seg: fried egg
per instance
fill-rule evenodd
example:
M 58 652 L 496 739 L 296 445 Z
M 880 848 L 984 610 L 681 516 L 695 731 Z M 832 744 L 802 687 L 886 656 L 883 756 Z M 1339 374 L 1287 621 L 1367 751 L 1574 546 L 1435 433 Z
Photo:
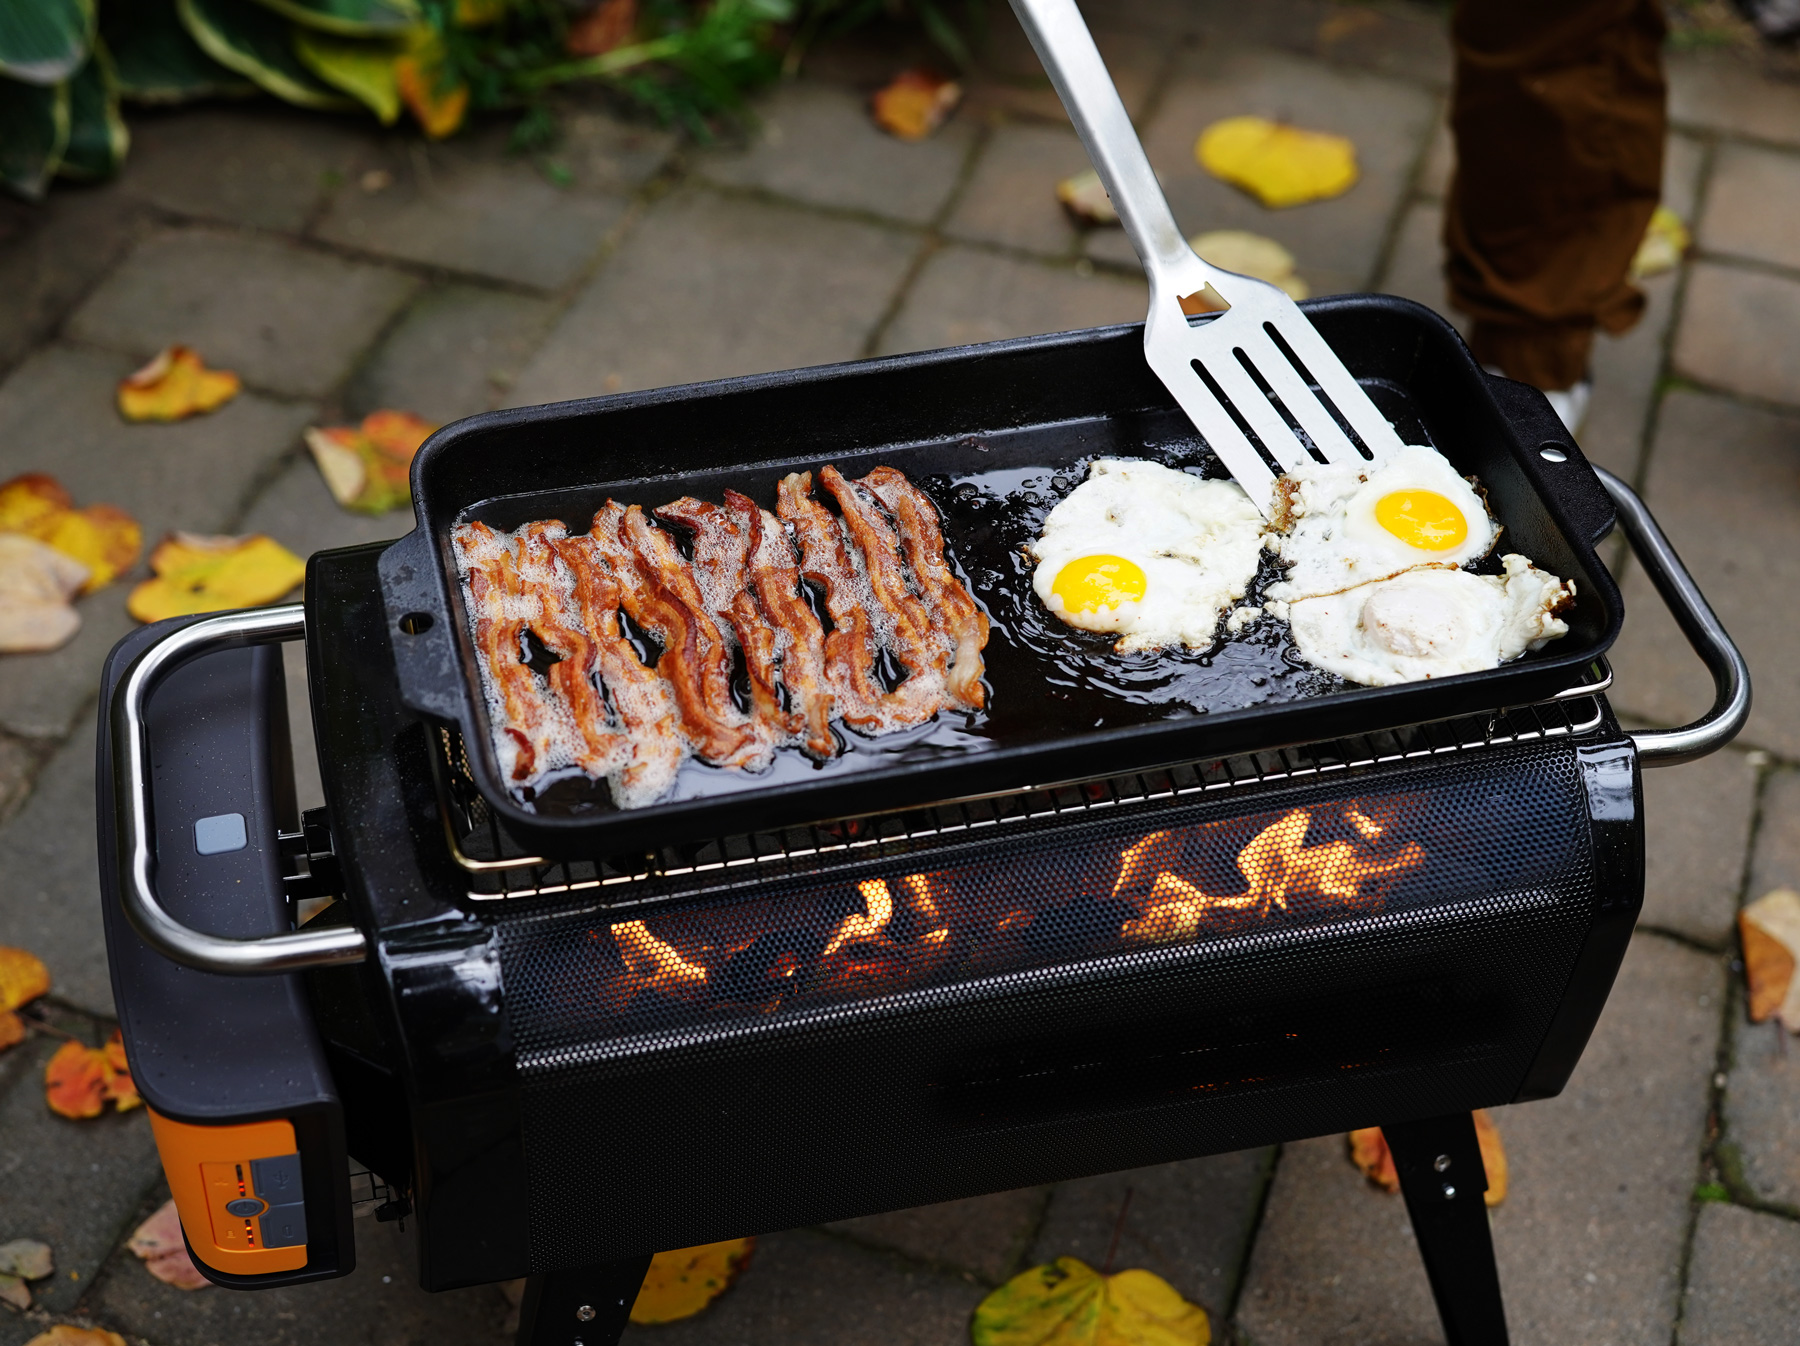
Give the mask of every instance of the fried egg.
M 1480 496 L 1434 448 L 1408 445 L 1365 476 L 1358 468 L 1318 464 L 1300 469 L 1282 480 L 1278 496 L 1277 521 L 1287 525 L 1278 547 L 1289 572 L 1267 592 L 1275 599 L 1292 600 L 1327 594 L 1395 575 L 1420 565 L 1460 566 L 1488 554 L 1499 531 Z
M 1520 554 L 1503 556 L 1504 576 L 1479 575 L 1450 567 L 1424 567 L 1331 594 L 1290 601 L 1286 610 L 1299 653 L 1308 663 L 1363 685 L 1383 686 L 1493 668 L 1566 633 L 1569 627 L 1555 614 L 1574 600 L 1574 585 L 1538 569 Z
M 1118 634 L 1118 652 L 1152 650 L 1178 645 L 1202 649 L 1213 644 L 1221 616 L 1245 594 L 1256 573 L 1265 523 L 1259 511 L 1235 481 L 1203 479 L 1150 461 L 1103 458 L 1092 463 L 1088 477 L 1052 509 L 1028 552 L 1037 563 L 1032 582 L 1039 600 L 1063 623 L 1083 630 Z

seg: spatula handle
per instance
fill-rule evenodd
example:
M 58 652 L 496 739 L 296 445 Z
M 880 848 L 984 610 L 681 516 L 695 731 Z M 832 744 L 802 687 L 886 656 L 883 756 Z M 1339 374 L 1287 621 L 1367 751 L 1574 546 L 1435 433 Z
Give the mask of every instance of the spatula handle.
M 1124 106 L 1074 0 L 1010 0 L 1014 10 L 1069 115 L 1137 253 L 1152 277 L 1188 270 L 1198 261 L 1179 229 Z

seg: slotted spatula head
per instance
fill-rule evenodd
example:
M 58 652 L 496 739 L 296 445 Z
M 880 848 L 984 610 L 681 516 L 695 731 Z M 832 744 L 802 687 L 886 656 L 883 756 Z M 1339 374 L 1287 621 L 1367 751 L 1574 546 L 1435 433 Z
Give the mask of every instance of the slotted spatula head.
M 1292 299 L 1269 283 L 1212 267 L 1192 251 L 1179 229 L 1074 0 L 1011 0 L 1144 265 L 1151 293 L 1144 338 L 1147 361 L 1250 498 L 1267 515 L 1275 476 L 1311 461 L 1366 466 L 1384 459 L 1402 444 L 1393 428 Z M 1181 301 L 1209 289 L 1229 308 L 1191 322 Z

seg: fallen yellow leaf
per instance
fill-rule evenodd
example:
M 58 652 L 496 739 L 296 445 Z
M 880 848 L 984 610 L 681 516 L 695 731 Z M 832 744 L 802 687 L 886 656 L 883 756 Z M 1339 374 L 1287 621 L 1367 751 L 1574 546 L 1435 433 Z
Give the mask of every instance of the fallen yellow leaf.
M 105 585 L 135 563 L 142 546 L 141 528 L 131 516 L 111 505 L 92 505 L 77 511 L 67 490 L 52 475 L 29 472 L 0 485 L 0 532 L 24 534 L 45 543 L 87 567 L 87 577 L 81 592 L 90 592 Z
M 174 1199 L 170 1199 L 140 1225 L 128 1241 L 128 1248 L 144 1262 L 147 1270 L 157 1279 L 183 1290 L 203 1289 L 212 1284 L 195 1266 L 188 1252 Z
M 11 1011 L 0 1011 L 0 1050 L 4 1050 L 23 1040 L 26 1035 L 25 1021 L 16 1013 Z
M 1090 169 L 1059 181 L 1056 191 L 1057 198 L 1078 223 L 1092 225 L 1109 225 L 1118 223 L 1119 217 L 1097 173 Z
M 742 1238 L 660 1253 L 653 1258 L 630 1314 L 630 1322 L 642 1325 L 677 1321 L 697 1314 L 728 1289 L 748 1264 L 756 1246 L 754 1238 Z
M 138 584 L 127 601 L 128 612 L 142 623 L 178 616 L 260 605 L 282 598 L 304 579 L 305 562 L 264 534 L 239 537 L 200 535 L 182 532 L 167 536 L 150 555 L 150 566 L 156 577 Z
M 234 372 L 207 369 L 196 352 L 185 346 L 172 344 L 118 386 L 118 405 L 122 416 L 131 421 L 178 421 L 199 413 L 210 412 L 239 394 L 242 382 Z
M 1268 208 L 1284 208 L 1341 195 L 1357 182 L 1358 173 L 1354 143 L 1342 136 L 1306 130 L 1255 116 L 1238 116 L 1217 121 L 1205 129 L 1195 143 L 1195 157 L 1211 174 L 1248 192 Z
M 30 1339 L 24 1346 L 127 1346 L 125 1339 L 117 1333 L 102 1329 L 93 1329 L 64 1324 L 58 1324 Z
M 73 498 L 55 477 L 42 473 L 26 473 L 0 484 L 0 531 L 21 533 L 41 537 L 39 530 L 73 508 Z
M 29 951 L 0 945 L 0 1010 L 13 1010 L 46 993 L 51 986 L 51 978 L 44 963 Z
M 1295 259 L 1287 249 L 1272 239 L 1251 232 L 1238 230 L 1217 230 L 1194 236 L 1189 243 L 1202 259 L 1222 269 L 1264 280 L 1275 285 L 1297 301 L 1309 297 L 1311 289 L 1295 272 Z
M 1351 1160 L 1372 1183 L 1391 1193 L 1399 1192 L 1400 1184 L 1394 1160 L 1380 1128 L 1362 1128 L 1351 1132 L 1347 1137 Z M 1487 1183 L 1483 1204 L 1490 1208 L 1499 1206 L 1507 1195 L 1509 1176 L 1507 1160 L 1497 1127 L 1486 1110 L 1478 1109 L 1472 1114 Z
M 1630 272 L 1635 280 L 1669 271 L 1678 265 L 1691 243 L 1689 231 L 1678 215 L 1666 206 L 1658 204 L 1632 261 Z
M 427 27 L 420 31 L 407 52 L 395 60 L 394 72 L 401 98 L 430 139 L 443 139 L 459 129 L 465 117 L 471 90 L 450 70 L 442 39 Z
M 410 503 L 409 479 L 411 462 L 421 444 L 437 427 L 410 413 L 382 409 L 370 414 L 356 427 L 310 427 L 305 433 L 305 441 L 332 495 L 342 507 L 375 515 Z
M 919 141 L 927 138 L 942 125 L 961 100 L 963 91 L 959 84 L 926 69 L 915 68 L 903 71 L 871 97 L 871 111 L 875 121 L 884 130 L 902 140 Z
M 1800 958 L 1800 893 L 1783 888 L 1768 892 L 1741 910 L 1738 919 L 1742 941 L 1749 995 L 1749 1014 L 1753 1022 L 1762 1022 L 1774 1015 L 1791 1031 L 1800 1033 L 1800 978 L 1795 977 L 1796 965 Z
M 45 543 L 20 534 L 0 533 L 0 652 L 50 651 L 64 645 L 80 627 L 81 618 L 69 602 L 89 582 L 89 568 Z
M 988 1295 L 975 1310 L 970 1331 L 973 1346 L 1207 1346 L 1212 1337 L 1206 1310 L 1185 1300 L 1171 1285 L 1148 1271 L 1133 1269 L 1105 1277 L 1077 1259 L 1064 1257 L 1021 1273 Z

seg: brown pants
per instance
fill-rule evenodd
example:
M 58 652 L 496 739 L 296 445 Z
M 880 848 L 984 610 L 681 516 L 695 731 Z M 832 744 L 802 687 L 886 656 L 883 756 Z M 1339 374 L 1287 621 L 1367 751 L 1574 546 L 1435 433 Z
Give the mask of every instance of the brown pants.
M 1628 268 L 1660 196 L 1666 117 L 1661 47 L 1665 26 L 1657 0 L 1459 0 L 1453 23 L 1456 63 L 1451 119 L 1458 160 L 1445 215 L 1446 275 L 1452 304 L 1475 319 L 1470 343 L 1479 360 L 1545 390 L 1570 387 L 1586 373 L 1595 327 L 1618 334 L 1638 321 L 1646 300 L 1629 281 Z

